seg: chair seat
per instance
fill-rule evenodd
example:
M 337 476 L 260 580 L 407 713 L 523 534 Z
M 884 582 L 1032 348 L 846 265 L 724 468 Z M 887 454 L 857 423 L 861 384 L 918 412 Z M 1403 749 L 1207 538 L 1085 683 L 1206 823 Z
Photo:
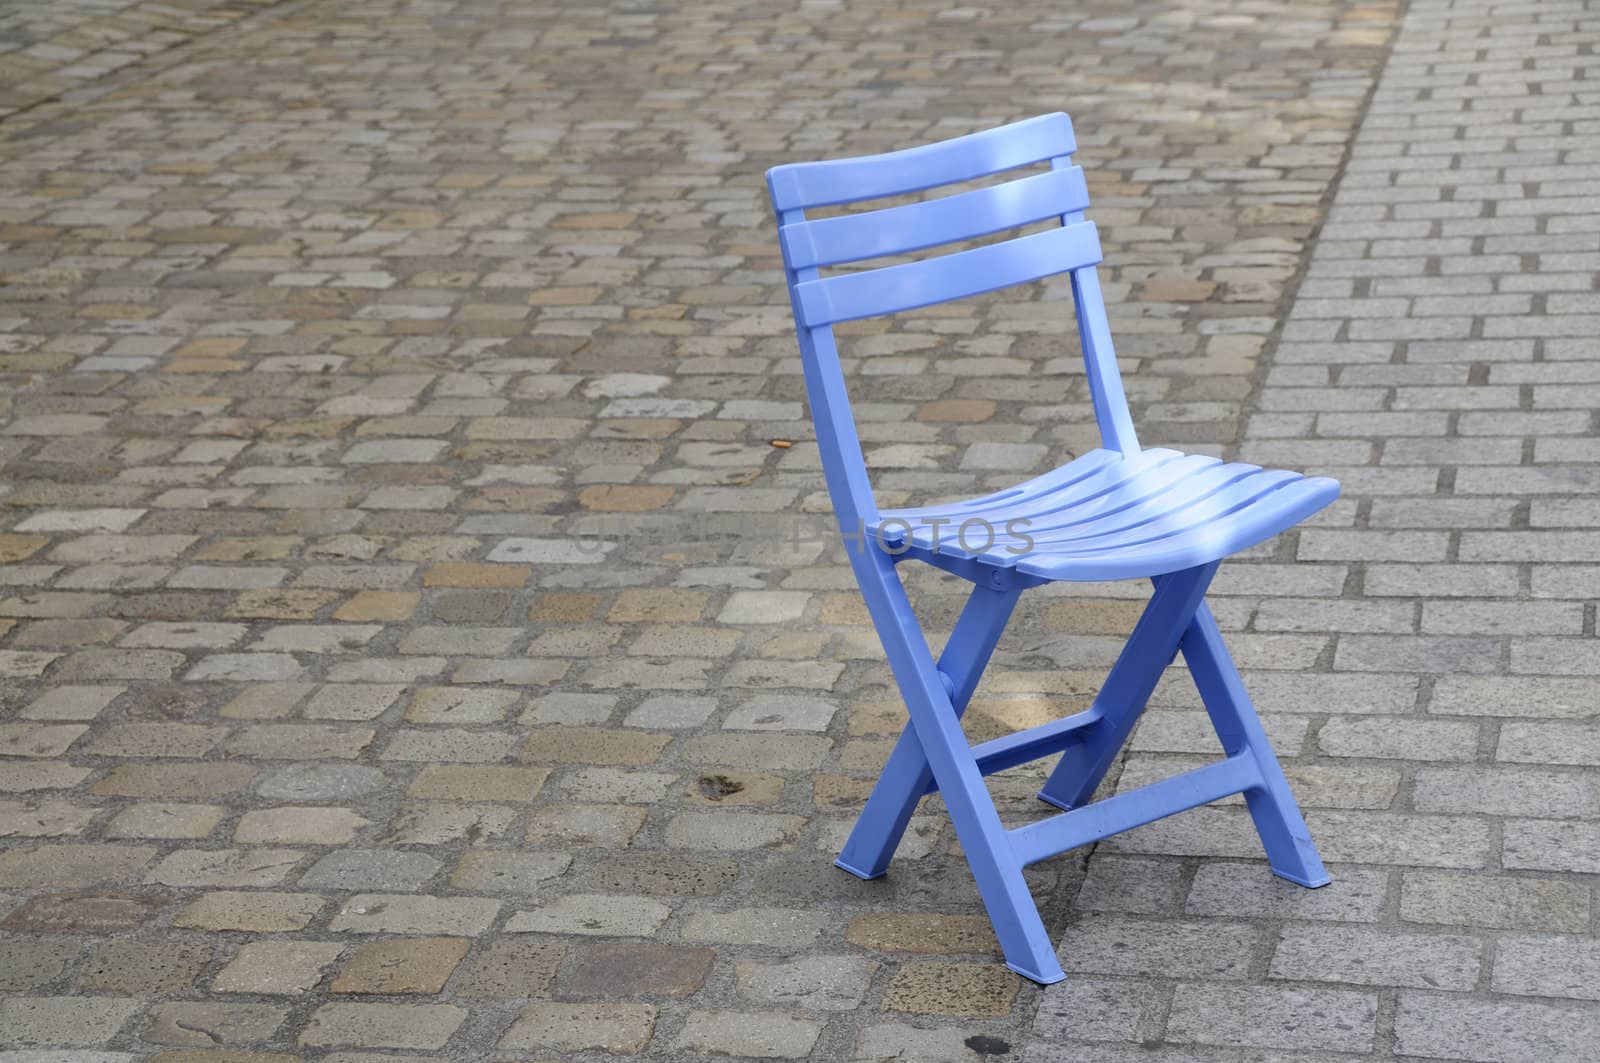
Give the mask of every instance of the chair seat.
M 1059 468 L 1004 491 L 956 503 L 884 511 L 869 530 L 890 551 L 979 561 L 1048 580 L 1083 581 L 1149 577 L 1205 565 L 1272 537 L 1328 505 L 1340 493 L 1337 481 L 1163 449 L 1145 450 L 1131 456 L 1098 448 Z

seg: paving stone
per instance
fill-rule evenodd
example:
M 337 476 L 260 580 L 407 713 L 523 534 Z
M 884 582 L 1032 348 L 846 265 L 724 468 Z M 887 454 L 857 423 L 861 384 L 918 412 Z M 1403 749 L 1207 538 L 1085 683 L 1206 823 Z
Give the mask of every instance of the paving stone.
M 333 1047 L 345 1045 L 380 1048 L 417 1049 L 441 1049 L 467 1018 L 467 1010 L 452 1005 L 437 1004 L 329 1003 L 321 1006 L 313 1014 L 299 1040 L 301 1044 L 310 1047 Z
M 1376 994 L 1340 989 L 1282 989 L 1258 986 L 1244 987 L 1180 983 L 1175 989 L 1168 1021 L 1167 1038 L 1170 1042 L 1271 1049 L 1364 1052 L 1370 1050 L 1375 1033 L 1377 1005 Z
M 81 844 L 46 844 L 0 852 L 0 887 L 69 889 L 119 881 L 133 877 L 150 863 L 157 851 L 153 848 L 137 846 Z
M 970 1016 L 1003 1015 L 1009 1012 L 1018 990 L 1017 979 L 1002 967 L 992 964 L 970 964 L 918 962 L 903 965 L 890 981 L 883 1002 L 885 1008 L 925 1015 L 955 1015 Z
M 129 929 L 142 925 L 159 915 L 162 898 L 118 893 L 90 891 L 64 894 L 50 893 L 36 894 L 15 908 L 0 924 L 5 929 L 26 932 L 96 934 Z
M 593 846 L 615 849 L 627 846 L 639 831 L 645 819 L 645 809 L 622 805 L 568 805 L 536 809 L 529 815 L 526 838 L 529 843 L 538 845 Z
M 492 723 L 504 719 L 518 699 L 518 695 L 512 691 L 465 688 L 458 689 L 430 687 L 421 689 L 414 694 L 406 712 L 406 719 L 420 723 L 459 724 Z
M 521 739 L 520 733 L 475 731 L 442 728 L 434 730 L 403 730 L 395 732 L 380 754 L 382 760 L 406 762 L 498 762 L 513 756 Z
M 116 940 L 99 943 L 78 969 L 77 984 L 80 989 L 128 995 L 148 994 L 161 996 L 180 995 L 192 988 L 199 973 L 211 960 L 212 950 L 209 945 L 191 940 L 161 941 Z
M 587 1004 L 537 1002 L 527 1005 L 497 1045 L 502 1050 L 534 1050 L 564 1052 L 599 1050 L 617 1054 L 632 1055 L 642 1050 L 650 1039 L 658 1011 L 654 1005 L 621 1003 Z
M 507 932 L 565 933 L 610 936 L 650 936 L 664 923 L 670 911 L 669 906 L 648 898 L 620 895 L 572 894 L 560 897 L 537 909 L 516 912 L 504 927 Z
M 1174 909 L 1184 889 L 1182 866 L 1174 862 L 1153 859 L 1117 857 L 1105 855 L 1092 862 L 1074 900 L 1074 907 L 1086 911 L 1109 911 L 1151 914 Z
M 1437 681 L 1429 708 L 1432 713 L 1453 715 L 1563 718 L 1582 719 L 1600 714 L 1595 698 L 1600 696 L 1600 681 L 1580 678 L 1547 677 L 1459 676 L 1441 676 Z
M 1521 869 L 1589 874 L 1600 873 L 1600 824 L 1584 821 L 1567 821 L 1536 819 L 1506 819 L 1501 861 L 1506 869 Z
M 107 728 L 83 747 L 83 753 L 100 756 L 125 757 L 143 757 L 162 756 L 192 758 L 204 757 L 227 736 L 228 728 L 191 724 L 140 723 L 116 725 Z
M 695 728 L 703 724 L 716 709 L 717 705 L 716 699 L 707 697 L 660 695 L 646 699 L 626 717 L 625 723 L 629 726 L 644 728 L 671 729 Z
M 1482 964 L 1481 945 L 1476 939 L 1443 935 L 1398 934 L 1393 931 L 1324 926 L 1288 927 L 1281 936 L 1273 953 L 1269 976 L 1303 981 L 1312 973 L 1317 980 L 1369 985 L 1393 985 L 1418 988 L 1469 990 L 1476 985 Z
M 1065 969 L 1095 973 L 1149 977 L 1162 975 L 1213 980 L 1236 980 L 1245 976 L 1256 936 L 1243 924 L 1148 922 L 1112 916 L 1085 916 L 1064 932 L 1058 949 Z
M 482 841 L 497 841 L 506 836 L 515 817 L 515 810 L 505 806 L 431 803 L 411 806 L 392 821 L 387 832 L 381 840 L 384 844 L 405 845 L 442 845 L 461 840 Z
M 233 1049 L 176 1049 L 162 1052 L 150 1058 L 161 1063 L 293 1063 L 296 1057 L 283 1053 L 267 1052 Z
M 889 952 L 946 953 L 990 953 L 996 950 L 995 934 L 984 916 L 919 912 L 868 913 L 852 919 L 847 930 L 847 941 L 860 947 Z
M 499 893 L 533 895 L 541 892 L 541 884 L 562 875 L 572 863 L 572 857 L 561 853 L 526 853 L 489 850 L 478 850 L 464 853 L 450 878 L 450 883 L 454 888 L 482 893 Z
M 664 801 L 668 792 L 679 780 L 679 775 L 670 772 L 636 771 L 602 767 L 582 769 L 567 773 L 559 782 L 562 792 L 571 800 L 591 802 L 655 803 Z M 776 790 L 769 786 L 767 791 L 775 796 Z M 693 790 L 685 796 L 693 800 Z M 722 785 L 718 784 L 712 788 L 720 790 Z
M 0 780 L 0 789 L 9 792 L 33 792 L 44 790 L 68 789 L 78 786 L 92 771 L 87 768 L 79 768 L 68 764 L 46 761 L 13 761 L 8 763 L 6 777 Z
M 852 1011 L 860 1007 L 868 986 L 878 966 L 875 962 L 851 956 L 808 956 L 774 964 L 745 961 L 736 966 L 736 977 L 740 995 L 757 1003 L 771 1006 L 824 1011 Z
M 500 907 L 500 902 L 485 898 L 461 897 L 434 897 L 397 894 L 361 894 L 347 900 L 332 918 L 328 929 L 336 932 L 414 934 L 431 934 L 472 937 L 485 931 L 493 921 Z
M 1363 863 L 1390 863 L 1444 867 L 1475 867 L 1483 865 L 1488 851 L 1488 842 L 1482 822 L 1457 817 L 1335 812 L 1317 812 L 1310 816 L 1315 834 L 1322 842 L 1325 859 Z
M 1134 1041 L 1142 1006 L 1150 994 L 1135 983 L 1074 977 L 1045 991 L 1031 1029 L 1037 1040 L 1055 1044 L 1076 1039 L 1103 1041 Z
M 139 1008 L 138 1000 L 118 997 L 89 997 L 44 996 L 40 997 L 14 997 L 0 1001 L 0 1043 L 16 1047 L 82 1046 L 91 1048 L 108 1042 Z
M 334 845 L 348 844 L 358 832 L 371 823 L 350 809 L 324 807 L 297 806 L 277 809 L 251 810 L 242 815 L 234 831 L 234 841 L 242 843 Z
M 830 739 L 820 736 L 761 734 L 720 734 L 692 737 L 683 744 L 682 755 L 691 764 L 748 769 L 765 769 L 790 771 L 811 770 L 821 767 L 833 744 Z
M 501 656 L 506 655 L 520 634 L 519 629 L 476 626 L 426 626 L 412 629 L 399 644 L 399 651 L 403 654 L 435 655 L 461 655 L 470 654 Z
M 1184 909 L 1194 915 L 1275 919 L 1328 920 L 1350 923 L 1373 923 L 1381 918 L 1390 876 L 1386 871 L 1341 867 L 1334 870 L 1331 884 L 1312 891 L 1272 876 L 1263 865 L 1208 862 L 1197 870 Z
M 330 853 L 322 857 L 301 876 L 301 885 L 308 889 L 371 890 L 393 891 L 418 889 L 439 871 L 441 863 L 433 857 L 423 853 L 376 850 L 347 850 Z
M 894 1059 L 897 1055 L 906 1056 L 931 1063 L 973 1063 L 1000 1054 L 1009 1053 L 1013 1045 L 1003 1038 L 985 1034 L 971 1034 L 964 1028 L 942 1028 L 925 1029 L 898 1022 L 880 1022 L 864 1028 L 856 1044 L 854 1058 L 867 1060 Z
M 200 799 L 221 797 L 242 790 L 258 772 L 255 766 L 236 763 L 205 762 L 184 764 L 131 764 L 117 765 L 89 788 L 91 793 L 102 796 L 116 796 L 170 799 Z
M 584 997 L 679 997 L 691 994 L 706 981 L 716 954 L 712 949 L 663 945 L 649 942 L 633 943 L 600 943 L 577 952 L 573 966 L 563 981 L 563 994 Z
M 676 816 L 667 824 L 666 837 L 668 844 L 676 848 L 692 850 L 747 850 L 785 846 L 790 843 L 805 824 L 804 817 L 789 815 L 724 812 L 685 812 Z
M 838 709 L 833 703 L 820 699 L 776 696 L 759 696 L 734 709 L 725 719 L 723 727 L 733 730 L 825 731 Z
M 1354 757 L 1375 757 L 1425 761 L 1439 760 L 1468 761 L 1476 758 L 1480 735 L 1479 727 L 1467 721 L 1392 719 L 1387 718 L 1343 718 L 1328 720 L 1319 730 L 1317 742 L 1321 751 L 1331 756 Z
M 342 728 L 330 725 L 296 724 L 258 724 L 243 729 L 230 738 L 225 748 L 229 755 L 250 758 L 292 760 L 327 758 L 354 759 L 373 740 L 375 733 L 371 728 Z
M 302 850 L 262 848 L 254 849 L 182 850 L 167 856 L 148 873 L 147 881 L 171 886 L 192 887 L 267 887 L 279 884 L 300 861 L 305 854 Z
M 587 884 L 603 892 L 638 893 L 659 896 L 713 896 L 725 893 L 739 878 L 739 865 L 736 860 L 711 857 L 698 857 L 694 860 L 686 860 L 673 852 L 623 852 L 606 857 L 588 873 Z
M 0 837 L 60 837 L 81 835 L 100 811 L 93 807 L 81 807 L 65 801 L 31 801 L 0 801 Z
M 295 764 L 267 773 L 256 784 L 256 793 L 269 800 L 302 801 L 306 802 L 351 800 L 363 796 L 384 785 L 385 777 L 382 771 L 365 765 L 347 764 Z
M 1559 721 L 1522 721 L 1510 720 L 1501 724 L 1495 759 L 1506 762 L 1592 766 L 1600 762 L 1600 747 L 1595 738 L 1595 727 L 1586 723 Z
M 520 756 L 525 760 L 541 762 L 621 765 L 642 765 L 651 763 L 670 741 L 670 736 L 628 731 L 611 731 L 594 728 L 568 727 L 548 727 L 534 730 Z
M 722 912 L 698 911 L 689 913 L 680 932 L 685 941 L 743 945 L 757 944 L 777 948 L 800 948 L 810 945 L 819 938 L 828 920 L 822 913 L 797 909 L 772 908 L 745 908 Z
M 182 1001 L 159 1005 L 152 1010 L 150 1022 L 142 1035 L 144 1040 L 154 1043 L 209 1047 L 218 1045 L 259 1043 L 270 1040 L 288 1016 L 288 1009 L 270 1005 L 236 1002 L 218 1003 Z
M 433 994 L 439 992 L 466 954 L 471 942 L 463 938 L 441 937 L 417 937 L 372 942 L 361 946 L 348 961 L 329 988 L 336 993 L 383 994 Z
M 214 992 L 255 993 L 269 995 L 299 995 L 307 992 L 317 985 L 345 948 L 341 943 L 289 940 L 279 941 L 266 940 L 246 942 L 231 961 L 217 973 L 211 984 Z
M 199 897 L 177 914 L 174 926 L 210 930 L 232 930 L 261 933 L 277 933 L 301 930 L 315 918 L 325 905 L 324 899 L 314 894 L 229 891 L 216 891 Z
M 60 755 L 88 730 L 87 726 L 75 725 L 30 724 L 0 724 L 0 756 L 15 757 L 52 757 Z
M 1400 993 L 1395 1020 L 1396 1050 L 1407 1055 L 1466 1059 L 1488 1063 L 1502 1063 L 1531 1058 L 1566 1061 L 1584 1060 L 1598 1031 L 1593 1005 L 1562 1006 L 1539 1003 L 1465 999 L 1453 994 Z
M 1589 924 L 1591 912 L 1590 892 L 1582 882 L 1545 878 L 1480 875 L 1415 870 L 1404 873 L 1400 898 L 1400 916 L 1410 922 L 1504 929 L 1546 930 L 1555 932 L 1582 933 Z
M 809 1055 L 821 1031 L 820 1024 L 789 1016 L 780 1012 L 733 1012 L 691 1011 L 673 1047 L 691 1051 L 762 1058 L 802 1058 Z
M 252 1052 L 240 1049 L 175 1049 L 149 1057 L 162 1063 L 293 1063 L 294 1057 L 282 1052 Z M 349 1061 L 349 1063 L 360 1063 L 360 1061 Z
M 1600 796 L 1591 779 L 1582 774 L 1524 768 L 1432 767 L 1418 770 L 1414 802 L 1419 811 L 1484 812 L 1506 816 L 1536 808 L 1545 815 L 1554 817 L 1592 815 L 1600 811 Z
M 46 938 L 30 939 L 13 937 L 0 959 L 0 991 L 17 994 L 24 994 L 31 990 L 46 989 L 62 975 L 68 963 L 77 958 L 82 948 L 77 942 Z
M 44 691 L 19 714 L 29 719 L 46 720 L 93 720 L 127 688 L 122 686 L 87 686 L 63 685 Z
M 397 685 L 342 683 L 323 687 L 308 699 L 301 710 L 304 716 L 311 719 L 370 720 L 378 718 L 397 700 L 404 688 Z
M 421 771 L 407 789 L 407 794 L 415 798 L 438 800 L 480 800 L 530 802 L 536 799 L 549 776 L 548 770 L 497 766 L 431 765 Z
M 544 996 L 553 982 L 565 952 L 565 946 L 559 941 L 536 937 L 498 939 L 469 960 L 456 979 L 454 994 L 457 999 L 490 998 L 520 998 Z

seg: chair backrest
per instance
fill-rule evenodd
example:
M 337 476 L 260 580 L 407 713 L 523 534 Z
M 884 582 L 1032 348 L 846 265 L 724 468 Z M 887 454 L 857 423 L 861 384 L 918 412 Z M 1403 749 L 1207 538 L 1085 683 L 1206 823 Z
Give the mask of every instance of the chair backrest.
M 1070 272 L 1078 327 L 1094 409 L 1104 447 L 1128 454 L 1139 450 L 1118 372 L 1095 268 L 1102 256 L 1094 224 L 1081 218 L 1088 201 L 1082 170 L 1069 162 L 1076 145 L 1069 116 L 1056 113 L 929 145 L 867 157 L 777 166 L 767 173 L 822 462 L 830 493 L 847 534 L 877 517 L 831 330 L 837 322 L 913 309 Z M 818 220 L 806 220 L 805 210 L 906 194 L 969 181 L 1047 161 L 1050 170 L 937 199 Z M 906 263 L 823 277 L 823 268 L 917 251 L 981 237 L 1056 218 L 1060 227 Z

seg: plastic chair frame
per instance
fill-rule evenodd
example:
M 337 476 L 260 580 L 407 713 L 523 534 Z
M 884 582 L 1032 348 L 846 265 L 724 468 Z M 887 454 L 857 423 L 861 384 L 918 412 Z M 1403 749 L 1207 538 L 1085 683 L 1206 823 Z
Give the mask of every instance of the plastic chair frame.
M 959 722 L 1022 591 L 1050 580 L 1008 564 L 919 550 L 890 551 L 861 530 L 881 527 L 849 403 L 832 327 L 838 321 L 909 309 L 1067 271 L 1093 406 L 1104 449 L 1128 459 L 1140 452 L 1118 371 L 1095 266 L 1100 260 L 1098 239 L 1080 212 L 1087 203 L 1069 118 L 1057 113 L 934 144 L 876 156 L 775 167 L 768 175 L 822 468 L 841 530 L 858 545 L 847 554 L 910 717 L 836 863 L 864 880 L 883 876 L 921 797 L 941 793 L 1010 969 L 1041 984 L 1059 981 L 1063 972 L 1024 877 L 1023 867 L 1082 845 L 1230 795 L 1242 793 L 1274 874 L 1309 888 L 1330 880 L 1204 597 L 1220 560 L 1153 574 L 1154 594 L 1088 710 L 972 747 Z M 1164 669 L 1181 652 L 1224 750 L 1224 759 L 1129 792 L 1090 801 L 1120 752 Z M 933 658 L 895 567 L 910 556 L 929 561 L 975 584 L 939 658 Z M 1003 825 L 982 778 L 989 773 L 1059 754 L 1038 797 L 1064 812 L 1008 831 Z M 929 247 L 1056 216 L 1062 227 L 913 264 L 823 279 L 819 267 Z M 914 192 L 1045 162 L 1050 172 L 925 203 L 807 223 L 805 210 Z

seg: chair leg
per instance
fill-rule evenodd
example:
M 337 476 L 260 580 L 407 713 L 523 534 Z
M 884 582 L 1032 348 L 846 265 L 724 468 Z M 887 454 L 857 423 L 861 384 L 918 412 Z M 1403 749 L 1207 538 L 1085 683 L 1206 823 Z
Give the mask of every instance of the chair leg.
M 933 780 L 926 758 L 909 722 L 896 744 L 835 865 L 866 880 L 883 875 L 922 796 L 927 793 Z M 1020 590 L 998 590 L 978 585 L 972 592 L 936 666 L 949 693 L 956 718 L 961 717 L 1020 594 Z
M 1198 608 L 1183 639 L 1181 650 L 1225 751 L 1230 756 L 1248 750 L 1254 758 L 1264 785 L 1245 791 L 1246 802 L 1274 874 L 1311 889 L 1326 885 L 1330 880 L 1266 734 L 1244 688 L 1242 680 L 1209 609 L 1202 603 Z
M 914 737 L 945 800 L 955 830 L 1009 967 L 1034 981 L 1046 984 L 1065 978 L 1023 876 L 1022 867 L 1011 846 L 955 712 L 952 699 L 931 656 L 891 560 L 879 551 L 870 549 L 851 556 L 862 590 L 908 712 Z
M 1082 731 L 1080 740 L 1066 749 L 1038 795 L 1041 800 L 1068 811 L 1088 803 L 1127 740 L 1153 689 L 1174 657 L 1218 566 L 1213 563 L 1155 578 L 1155 591 L 1093 703 L 1103 715 L 1099 723 Z

